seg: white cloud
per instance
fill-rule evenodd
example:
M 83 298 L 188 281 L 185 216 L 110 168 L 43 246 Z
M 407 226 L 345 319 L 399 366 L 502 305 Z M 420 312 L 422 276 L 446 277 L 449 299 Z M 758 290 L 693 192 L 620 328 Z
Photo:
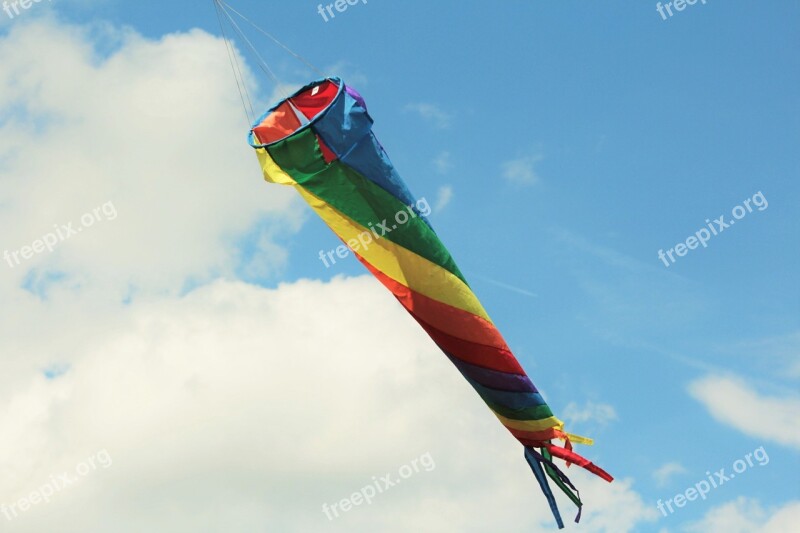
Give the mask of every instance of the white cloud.
M 102 318 L 93 325 L 107 333 L 70 359 L 72 369 L 54 381 L 30 374 L 14 392 L 0 388 L 0 424 L 5 430 L 0 446 L 0 502 L 13 502 L 98 450 L 107 449 L 115 463 L 53 499 L 24 513 L 12 525 L 21 533 L 56 530 L 70 532 L 167 530 L 175 533 L 195 531 L 250 531 L 265 527 L 279 531 L 409 531 L 422 522 L 434 531 L 538 531 L 552 529 L 552 518 L 516 442 L 502 428 L 442 354 L 415 323 L 371 276 L 327 282 L 303 281 L 271 291 L 236 282 L 216 282 L 179 299 L 135 303 L 111 329 Z M 582 531 L 629 532 L 654 515 L 627 479 L 608 484 L 582 471 L 571 475 L 586 502 Z M 437 468 L 383 494 L 370 506 L 358 507 L 331 523 L 320 510 L 323 503 L 333 503 L 428 451 L 435 460 Z M 573 511 L 565 501 L 561 504 L 567 521 Z M 47 349 L 43 338 L 33 349 Z
M 569 403 L 564 409 L 562 413 L 563 419 L 573 423 L 592 422 L 601 425 L 605 425 L 618 419 L 617 413 L 612 405 L 597 403 L 589 401 L 582 407 L 573 402 Z
M 452 116 L 436 105 L 428 103 L 413 103 L 407 105 L 405 109 L 419 114 L 422 118 L 432 123 L 437 127 L 441 129 L 447 128 L 451 125 Z
M 46 21 L 20 21 L 0 41 L 0 90 L 2 94 L 0 132 L 0 223 L 5 229 L 0 250 L 16 251 L 53 230 L 54 226 L 78 221 L 81 215 L 110 200 L 119 214 L 113 222 L 101 223 L 62 243 L 54 252 L 40 254 L 11 269 L 5 261 L 0 265 L 0 287 L 16 287 L 30 270 L 65 273 L 63 284 L 102 286 L 123 294 L 132 286 L 141 291 L 178 291 L 188 277 L 197 281 L 233 271 L 235 254 L 230 253 L 232 240 L 269 213 L 291 214 L 292 191 L 263 184 L 254 154 L 245 141 L 248 129 L 221 41 L 201 31 L 169 35 L 155 42 L 117 28 L 90 29 L 60 26 Z M 92 41 L 114 39 L 115 52 L 101 58 Z
M 450 202 L 453 196 L 453 189 L 451 185 L 446 185 L 439 188 L 438 190 L 436 202 L 434 207 L 434 211 L 438 212 L 444 209 Z
M 536 165 L 544 159 L 542 154 L 536 154 L 522 157 L 503 163 L 503 177 L 510 182 L 520 184 L 533 184 L 539 182 L 540 178 L 536 169 Z
M 716 420 L 734 428 L 747 435 L 797 449 L 800 448 L 800 399 L 796 396 L 765 396 L 760 394 L 742 380 L 732 377 L 710 375 L 690 383 L 688 390 L 692 397 L 701 402 Z
M 766 509 L 756 500 L 744 497 L 740 497 L 735 500 L 711 509 L 700 521 L 687 525 L 683 530 L 692 533 L 784 533 L 790 531 L 795 531 L 800 523 L 800 501 L 792 501 L 780 507 Z
M 339 76 L 347 85 L 352 86 L 357 90 L 361 91 L 361 89 L 368 84 L 368 77 L 356 67 L 347 61 L 339 61 L 323 69 L 330 75 Z
M 658 486 L 663 487 L 669 484 L 670 480 L 674 477 L 687 472 L 686 468 L 681 464 L 677 462 L 670 462 L 663 465 L 653 472 L 653 476 Z
M 453 168 L 452 157 L 450 152 L 444 151 L 438 155 L 434 161 L 434 165 L 437 171 L 441 174 L 446 174 Z

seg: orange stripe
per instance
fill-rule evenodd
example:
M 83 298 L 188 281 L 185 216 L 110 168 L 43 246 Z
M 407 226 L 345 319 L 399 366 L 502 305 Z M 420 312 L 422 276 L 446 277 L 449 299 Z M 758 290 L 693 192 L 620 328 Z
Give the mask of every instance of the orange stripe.
M 565 433 L 561 430 L 557 428 L 552 428 L 540 431 L 527 431 L 506 427 L 510 433 L 522 443 L 529 446 L 533 445 L 539 447 L 542 443 L 547 442 L 553 439 L 562 439 L 565 437 Z M 538 444 L 530 444 L 533 442 L 540 443 Z

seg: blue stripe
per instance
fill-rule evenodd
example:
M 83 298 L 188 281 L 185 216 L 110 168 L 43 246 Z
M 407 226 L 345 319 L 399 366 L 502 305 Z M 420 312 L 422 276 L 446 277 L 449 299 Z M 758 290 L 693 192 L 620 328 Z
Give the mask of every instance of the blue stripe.
M 550 488 L 546 477 L 538 459 L 532 454 L 530 452 L 528 446 L 525 449 L 525 457 L 533 472 L 547 500 L 553 515 L 560 530 L 564 528 L 564 524 L 556 503 L 555 498 Z
M 430 226 L 429 222 L 416 206 L 416 200 L 409 190 L 389 159 L 388 155 L 377 140 L 372 131 L 373 120 L 365 109 L 348 91 L 342 91 L 321 117 L 313 126 L 314 130 L 341 161 L 400 200 L 404 205 L 411 206 L 423 221 Z
M 460 360 L 443 350 L 444 352 L 466 379 L 476 382 L 486 387 L 509 392 L 529 392 L 534 393 L 538 392 L 529 378 L 525 375 L 512 374 L 488 369 L 471 364 Z
M 481 396 L 488 399 L 494 403 L 508 408 L 512 410 L 518 410 L 545 405 L 547 404 L 539 392 L 520 392 L 516 391 L 512 392 L 498 390 L 484 386 L 465 376 L 465 377 Z

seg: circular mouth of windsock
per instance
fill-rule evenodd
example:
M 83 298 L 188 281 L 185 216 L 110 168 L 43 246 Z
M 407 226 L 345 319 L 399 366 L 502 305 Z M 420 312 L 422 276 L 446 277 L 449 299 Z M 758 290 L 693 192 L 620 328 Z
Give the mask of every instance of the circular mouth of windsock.
M 249 140 L 252 146 L 257 148 L 264 147 L 279 142 L 308 127 L 323 115 L 330 107 L 337 98 L 343 89 L 344 84 L 339 78 L 326 78 L 307 85 L 288 98 L 283 100 L 268 110 L 252 127 Z

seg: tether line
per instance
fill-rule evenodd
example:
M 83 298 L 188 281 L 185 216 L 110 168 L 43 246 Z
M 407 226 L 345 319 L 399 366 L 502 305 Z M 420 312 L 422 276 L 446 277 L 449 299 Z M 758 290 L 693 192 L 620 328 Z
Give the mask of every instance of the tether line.
M 324 77 L 326 76 L 323 72 L 309 61 L 295 52 L 271 34 L 260 27 L 248 18 L 226 3 L 222 0 L 216 0 L 225 8 L 234 13 L 245 21 L 258 31 L 270 39 L 276 44 L 312 70 Z
M 248 123 L 248 125 L 253 123 L 255 119 L 255 114 L 247 87 L 239 63 L 238 58 L 232 44 L 227 36 L 222 19 L 221 10 L 222 9 L 217 0 L 214 3 L 221 31 L 224 39 L 229 60 L 234 76 Z
M 289 96 L 279 79 L 268 63 L 262 56 L 230 13 L 231 12 L 235 14 L 310 69 L 322 77 L 326 77 L 324 73 L 310 62 L 295 52 L 271 34 L 260 27 L 244 15 L 229 5 L 223 0 L 213 0 L 223 38 L 225 42 L 229 59 L 249 124 L 253 123 L 255 119 L 255 114 L 242 67 L 231 36 L 226 32 L 223 21 L 223 15 L 231 26 L 233 34 L 239 37 L 254 55 L 258 66 L 275 85 L 278 90 L 287 99 Z

